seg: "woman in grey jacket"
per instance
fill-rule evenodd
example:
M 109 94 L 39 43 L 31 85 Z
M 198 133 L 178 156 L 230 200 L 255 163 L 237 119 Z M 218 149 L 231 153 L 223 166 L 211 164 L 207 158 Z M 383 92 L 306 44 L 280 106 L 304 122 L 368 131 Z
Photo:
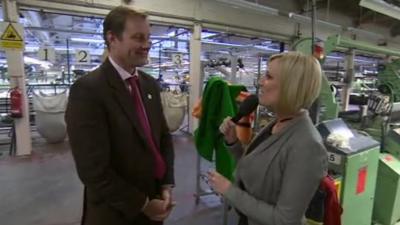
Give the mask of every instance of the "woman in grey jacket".
M 227 117 L 220 127 L 229 148 L 238 160 L 236 171 L 236 180 L 234 184 L 216 172 L 209 172 L 209 180 L 215 191 L 223 195 L 228 202 L 238 210 L 240 219 L 239 225 L 300 225 L 305 223 L 304 214 L 327 169 L 327 154 L 320 135 L 313 125 L 306 110 L 319 95 L 321 83 L 321 67 L 317 60 L 311 56 L 307 56 L 297 52 L 289 52 L 272 56 L 269 61 L 268 71 L 259 82 L 260 86 L 259 103 L 271 109 L 276 115 L 276 119 L 260 132 L 253 140 L 245 150 L 238 141 L 235 131 L 235 124 Z

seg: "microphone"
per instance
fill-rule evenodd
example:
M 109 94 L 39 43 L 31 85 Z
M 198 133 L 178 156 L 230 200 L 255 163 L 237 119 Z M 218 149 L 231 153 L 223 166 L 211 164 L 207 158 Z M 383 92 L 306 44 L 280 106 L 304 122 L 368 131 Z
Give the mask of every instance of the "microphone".
M 237 114 L 232 118 L 231 119 L 236 125 L 241 118 L 250 114 L 257 108 L 259 102 L 258 101 L 258 96 L 253 94 L 253 95 L 248 96 L 239 106 L 239 109 Z

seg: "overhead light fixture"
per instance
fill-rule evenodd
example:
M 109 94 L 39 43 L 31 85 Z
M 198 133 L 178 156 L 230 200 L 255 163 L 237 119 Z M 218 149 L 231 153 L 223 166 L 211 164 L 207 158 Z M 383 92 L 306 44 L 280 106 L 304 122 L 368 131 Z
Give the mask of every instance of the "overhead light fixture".
M 258 49 L 269 51 L 276 52 L 280 52 L 280 50 L 278 49 L 271 48 L 266 46 L 258 45 L 253 46 Z
M 73 51 L 74 49 L 73 48 L 59 47 L 58 47 L 53 48 L 57 51 L 68 51 L 66 50 L 70 51 Z
M 176 34 L 176 32 L 174 31 L 172 31 L 168 33 L 167 36 L 170 37 L 174 37 Z
M 311 22 L 311 17 L 309 17 L 302 15 L 297 14 L 292 12 L 291 11 L 288 15 L 289 18 L 301 23 L 308 24 L 312 23 Z M 332 29 L 334 29 L 338 31 L 342 31 L 343 29 L 343 27 L 337 24 L 332 23 L 325 21 L 316 19 L 318 20 L 315 22 L 319 25 L 326 27 L 328 27 Z
M 104 40 L 95 39 L 79 38 L 71 38 L 71 41 L 77 42 L 90 43 L 95 43 L 104 44 Z
M 25 56 L 24 57 L 24 62 L 30 64 L 37 64 L 41 66 L 46 69 L 49 69 L 53 64 L 49 62 L 45 61 L 42 61 L 31 57 Z
M 270 7 L 255 3 L 242 0 L 216 0 L 216 1 L 224 3 L 236 8 L 247 9 L 251 10 L 255 12 L 277 16 L 278 16 L 279 12 L 278 10 Z
M 201 38 L 204 39 L 215 37 L 215 36 L 219 36 L 220 34 L 221 33 L 209 32 L 204 32 L 204 30 L 201 34 Z
M 39 49 L 39 47 L 33 46 L 25 46 L 25 51 L 28 52 L 37 52 Z
M 168 40 L 172 37 L 168 36 L 160 36 L 152 35 L 151 34 L 150 39 L 157 40 Z
M 31 57 L 25 56 L 24 57 L 24 63 L 31 64 L 35 64 L 40 65 L 45 68 L 47 69 L 54 64 L 51 63 L 46 61 L 42 61 Z M 0 59 L 0 63 L 2 63 L 7 64 L 7 60 L 5 59 Z
M 219 46 L 234 47 L 247 47 L 248 45 L 233 44 L 227 43 L 216 42 L 206 41 L 201 41 L 202 44 L 216 45 Z
M 381 0 L 361 0 L 359 4 L 360 6 L 371 9 L 372 10 L 380 13 L 394 18 L 398 20 L 400 20 L 400 7 L 397 6 L 393 4 L 389 4 L 388 2 Z

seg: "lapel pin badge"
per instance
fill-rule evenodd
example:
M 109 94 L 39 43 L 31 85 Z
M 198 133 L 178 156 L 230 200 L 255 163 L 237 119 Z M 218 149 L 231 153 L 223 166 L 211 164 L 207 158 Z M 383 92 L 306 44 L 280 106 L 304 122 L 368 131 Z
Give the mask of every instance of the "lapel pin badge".
M 150 94 L 147 95 L 148 99 L 152 99 L 152 95 Z

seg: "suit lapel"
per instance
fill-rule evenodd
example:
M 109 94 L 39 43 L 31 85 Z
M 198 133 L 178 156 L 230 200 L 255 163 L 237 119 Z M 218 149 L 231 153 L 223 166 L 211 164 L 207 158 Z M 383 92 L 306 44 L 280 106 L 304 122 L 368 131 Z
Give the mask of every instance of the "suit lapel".
M 143 130 L 140 125 L 140 122 L 136 114 L 136 110 L 133 104 L 133 100 L 126 86 L 116 70 L 109 61 L 108 58 L 102 66 L 103 71 L 106 76 L 110 86 L 112 88 L 114 97 L 119 104 L 123 110 L 125 114 L 129 119 L 138 132 L 141 138 L 146 141 L 145 135 L 141 131 Z

